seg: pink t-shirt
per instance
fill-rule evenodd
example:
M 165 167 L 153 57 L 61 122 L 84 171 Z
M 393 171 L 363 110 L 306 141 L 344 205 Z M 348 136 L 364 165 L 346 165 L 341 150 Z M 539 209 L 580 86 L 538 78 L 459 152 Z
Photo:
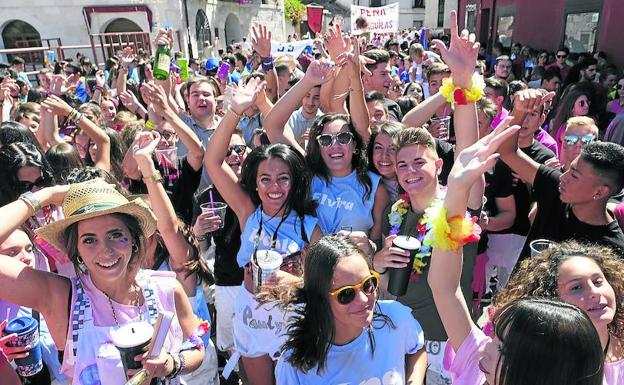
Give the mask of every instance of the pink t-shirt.
M 480 357 L 479 350 L 487 343 L 491 340 L 480 329 L 473 327 L 471 331 L 467 336 L 456 353 L 450 368 L 453 380 L 453 385 L 482 385 L 486 381 L 484 373 L 479 368 L 479 361 Z
M 603 385 L 617 385 L 624 384 L 624 359 L 619 361 L 609 363 L 605 363 L 604 368 L 604 378 Z

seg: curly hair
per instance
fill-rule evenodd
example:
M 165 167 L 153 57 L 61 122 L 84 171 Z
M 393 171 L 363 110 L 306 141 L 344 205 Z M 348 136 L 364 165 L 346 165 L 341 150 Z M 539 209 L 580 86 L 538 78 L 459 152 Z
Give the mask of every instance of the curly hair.
M 534 257 L 524 260 L 510 279 L 507 285 L 497 296 L 495 307 L 499 309 L 520 298 L 531 297 L 558 298 L 558 279 L 560 266 L 567 260 L 573 257 L 583 257 L 593 260 L 603 272 L 606 280 L 614 290 L 616 298 L 616 309 L 614 318 L 608 327 L 610 333 L 619 338 L 624 337 L 624 309 L 621 302 L 624 298 L 624 280 L 621 275 L 624 270 L 624 262 L 609 247 L 597 245 L 580 243 L 576 241 L 561 242 L 557 247 L 551 248 Z

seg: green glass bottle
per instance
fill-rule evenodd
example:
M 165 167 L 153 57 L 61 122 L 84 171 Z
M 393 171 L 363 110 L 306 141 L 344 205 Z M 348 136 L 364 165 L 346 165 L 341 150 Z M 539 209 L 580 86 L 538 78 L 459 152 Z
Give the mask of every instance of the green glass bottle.
M 153 75 L 156 80 L 165 80 L 169 79 L 169 75 L 171 62 L 171 51 L 169 47 L 165 45 L 161 45 L 157 47 L 156 52 L 154 57 L 153 70 Z

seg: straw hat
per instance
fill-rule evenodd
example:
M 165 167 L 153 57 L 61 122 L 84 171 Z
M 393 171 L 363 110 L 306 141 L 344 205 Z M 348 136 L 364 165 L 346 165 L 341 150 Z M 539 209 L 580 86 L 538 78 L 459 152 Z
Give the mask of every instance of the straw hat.
M 140 197 L 130 201 L 115 189 L 113 185 L 108 184 L 100 177 L 92 180 L 71 185 L 64 199 L 62 207 L 65 218 L 45 226 L 36 230 L 36 234 L 40 236 L 61 250 L 65 250 L 65 242 L 64 235 L 66 228 L 75 223 L 83 220 L 110 214 L 119 213 L 130 215 L 137 219 L 145 237 L 151 236 L 156 230 L 156 218 L 151 210 Z

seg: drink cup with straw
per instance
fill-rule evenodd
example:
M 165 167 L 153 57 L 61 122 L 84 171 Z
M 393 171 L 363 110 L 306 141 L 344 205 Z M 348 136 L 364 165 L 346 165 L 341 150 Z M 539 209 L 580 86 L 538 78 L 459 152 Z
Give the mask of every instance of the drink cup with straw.
M 226 211 L 228 207 L 226 203 L 222 202 L 215 202 L 213 196 L 212 189 L 209 192 L 209 196 L 210 202 L 201 204 L 200 207 L 203 213 L 209 213 L 212 215 L 218 215 L 220 219 L 221 223 L 220 222 L 219 229 L 224 227 Z

